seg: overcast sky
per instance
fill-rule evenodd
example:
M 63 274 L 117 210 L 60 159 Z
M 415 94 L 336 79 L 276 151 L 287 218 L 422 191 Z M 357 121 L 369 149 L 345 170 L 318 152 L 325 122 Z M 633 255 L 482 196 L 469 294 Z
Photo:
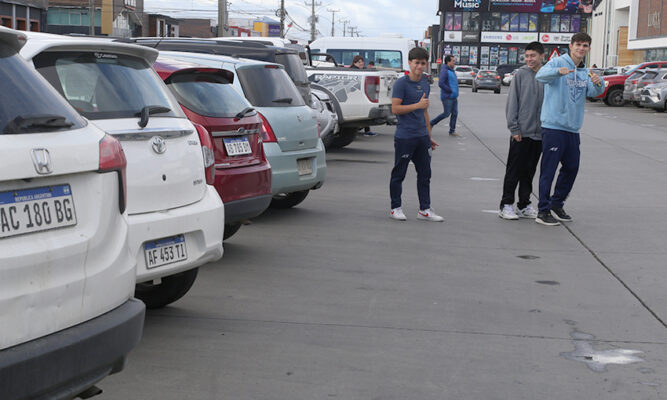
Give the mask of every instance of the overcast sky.
M 438 0 L 414 0 L 405 2 L 396 0 L 316 0 L 316 13 L 319 17 L 318 30 L 323 36 L 331 36 L 332 13 L 326 10 L 341 10 L 335 14 L 335 36 L 341 36 L 343 28 L 342 20 L 349 20 L 348 26 L 356 26 L 362 36 L 378 36 L 383 33 L 399 33 L 408 38 L 421 40 L 428 26 L 439 23 L 439 18 L 435 15 L 438 5 Z M 178 18 L 189 17 L 217 19 L 217 0 L 145 0 L 144 5 L 145 11 L 160 13 Z M 276 12 L 280 6 L 280 0 L 232 0 L 229 9 L 231 18 L 251 18 L 267 16 L 279 21 Z M 306 40 L 310 38 L 310 25 L 308 21 L 311 9 L 304 1 L 285 0 L 285 7 L 288 15 L 297 23 L 289 29 L 287 36 Z

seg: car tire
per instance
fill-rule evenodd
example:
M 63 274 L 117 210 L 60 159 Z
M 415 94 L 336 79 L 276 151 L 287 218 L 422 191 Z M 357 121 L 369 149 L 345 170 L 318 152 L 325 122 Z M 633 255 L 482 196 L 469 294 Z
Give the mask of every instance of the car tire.
M 494 92 L 496 94 L 500 94 L 501 92 L 501 90 L 499 89 L 495 89 Z
M 333 137 L 330 144 L 329 148 L 342 148 L 348 145 L 354 141 L 358 132 L 358 128 L 342 128 L 338 134 Z
M 148 309 L 157 309 L 162 308 L 184 296 L 191 288 L 198 274 L 198 268 L 197 268 L 161 278 L 161 283 L 155 284 L 148 282 L 140 283 L 135 286 L 135 297 L 143 301 Z
M 472 92 L 477 92 L 478 91 L 476 87 L 473 86 L 472 88 Z
M 322 138 L 322 140 L 323 144 L 325 148 L 325 149 L 329 149 L 331 147 L 333 140 L 335 136 L 333 133 L 331 133 Z
M 633 101 L 633 105 L 638 108 L 643 108 L 645 107 L 641 105 L 640 102 L 636 101 Z
M 612 107 L 619 107 L 624 105 L 623 94 L 623 90 L 620 88 L 613 88 L 609 90 L 605 99 L 606 104 Z
M 284 209 L 291 208 L 299 204 L 308 196 L 309 190 L 304 190 L 306 191 L 301 191 L 289 193 L 279 194 L 274 196 L 270 204 L 270 208 Z
M 223 238 L 223 240 L 226 240 L 233 236 L 240 228 L 242 224 L 239 222 L 237 223 L 231 224 L 225 224 Z

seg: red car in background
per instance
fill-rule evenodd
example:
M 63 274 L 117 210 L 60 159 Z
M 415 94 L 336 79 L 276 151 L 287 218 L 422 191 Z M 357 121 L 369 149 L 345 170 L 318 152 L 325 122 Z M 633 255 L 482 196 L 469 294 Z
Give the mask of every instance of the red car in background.
M 225 226 L 224 239 L 227 239 L 237 232 L 244 220 L 258 216 L 267 209 L 272 199 L 271 184 L 271 169 L 263 150 L 260 135 L 262 121 L 250 104 L 232 85 L 234 74 L 222 69 L 213 68 L 160 56 L 154 64 L 154 68 L 173 93 L 187 116 L 194 123 L 199 124 L 208 130 L 212 141 L 215 161 L 215 173 L 214 184 L 224 204 L 225 212 Z
M 621 74 L 615 75 L 603 76 L 605 83 L 605 91 L 594 99 L 601 99 L 609 106 L 616 107 L 625 105 L 625 101 L 623 95 L 625 81 L 636 71 L 641 69 L 652 68 L 658 69 L 661 68 L 667 68 L 667 61 L 658 61 L 654 62 L 646 62 L 636 66 L 633 68 Z

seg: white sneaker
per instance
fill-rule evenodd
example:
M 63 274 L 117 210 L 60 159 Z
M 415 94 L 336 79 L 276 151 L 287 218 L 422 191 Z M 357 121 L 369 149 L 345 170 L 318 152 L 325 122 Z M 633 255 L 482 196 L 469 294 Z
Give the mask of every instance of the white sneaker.
M 430 208 L 426 210 L 421 210 L 418 212 L 417 219 L 421 220 L 437 222 L 441 222 L 444 221 L 444 218 L 436 214 L 432 208 Z
M 518 216 L 522 218 L 529 218 L 534 219 L 538 216 L 538 211 L 533 208 L 530 204 L 529 205 L 522 209 L 518 210 Z
M 393 219 L 401 221 L 406 221 L 407 219 L 404 213 L 403 212 L 401 207 L 397 207 L 399 208 L 392 209 L 391 212 L 390 217 Z
M 517 220 L 520 218 L 519 217 L 515 212 L 512 204 L 505 204 L 502 209 L 499 213 L 499 217 L 508 220 Z

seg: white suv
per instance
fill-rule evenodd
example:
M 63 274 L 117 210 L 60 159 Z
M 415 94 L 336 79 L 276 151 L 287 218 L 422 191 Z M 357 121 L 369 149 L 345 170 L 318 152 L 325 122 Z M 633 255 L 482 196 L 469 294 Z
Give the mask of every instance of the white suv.
M 135 296 L 144 301 L 149 309 L 162 307 L 182 297 L 192 286 L 199 266 L 219 259 L 223 253 L 224 208 L 213 185 L 214 163 L 212 142 L 207 131 L 201 126 L 195 127 L 186 117 L 177 101 L 152 67 L 159 52 L 150 48 L 103 39 L 64 36 L 29 32 L 27 43 L 20 52 L 83 116 L 121 142 L 127 158 L 129 245 L 137 264 L 137 284 Z
M 119 142 L 82 118 L 43 78 L 17 54 L 26 37 L 23 33 L 0 27 L 0 93 L 4 94 L 0 99 L 0 391 L 2 399 L 68 399 L 80 394 L 89 396 L 100 390 L 93 386 L 106 375 L 123 370 L 127 353 L 138 343 L 142 332 L 145 306 L 132 297 L 135 281 L 135 262 L 129 251 L 127 237 L 128 229 L 125 211 L 125 158 Z

